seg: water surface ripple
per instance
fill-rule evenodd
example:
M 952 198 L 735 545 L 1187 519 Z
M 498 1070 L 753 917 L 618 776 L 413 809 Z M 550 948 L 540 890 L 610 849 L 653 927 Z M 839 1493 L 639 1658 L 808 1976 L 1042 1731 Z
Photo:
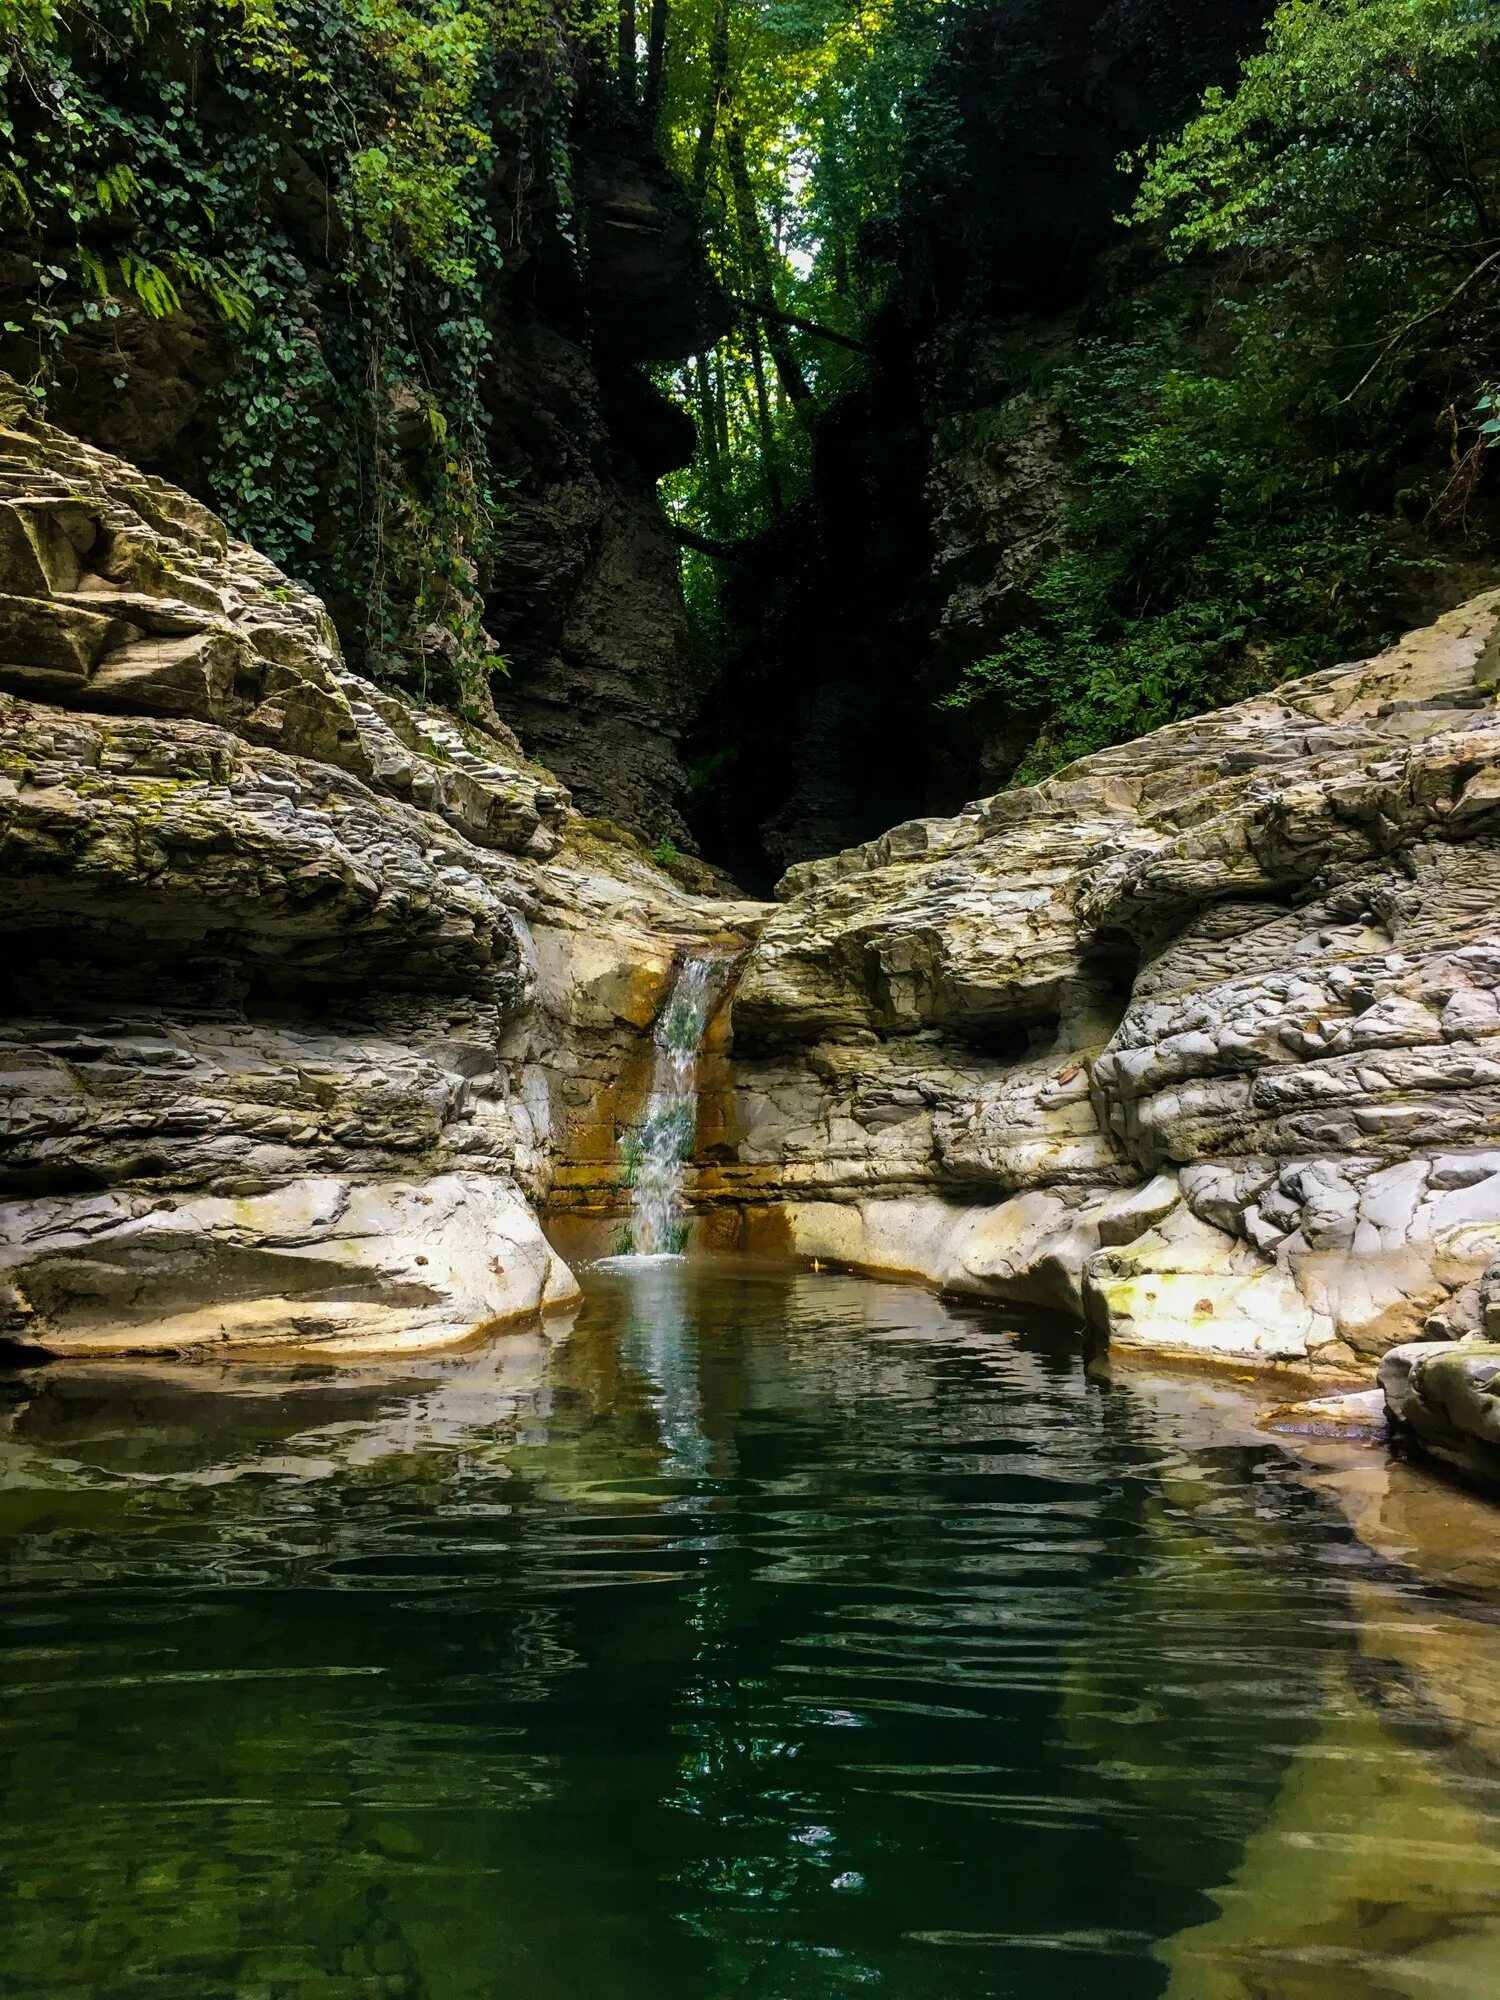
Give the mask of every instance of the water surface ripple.
M 163 2000 L 729 2000 L 814 2000 L 861 1991 L 908 2000 L 1369 2000 L 1382 1995 L 1490 2000 L 1500 1979 L 1500 1728 L 1469 1728 L 1424 1693 L 1433 1665 L 1500 1689 L 1500 1622 L 1481 1596 L 1438 1592 L 1364 1549 L 1273 1444 L 1238 1434 L 1210 1388 L 1171 1379 L 1093 1377 L 1066 1340 L 1014 1334 L 994 1314 L 871 1282 L 714 1260 L 628 1265 L 596 1274 L 577 1324 L 384 1370 L 57 1368 L 16 1378 L 1 1391 L 0 1996 Z

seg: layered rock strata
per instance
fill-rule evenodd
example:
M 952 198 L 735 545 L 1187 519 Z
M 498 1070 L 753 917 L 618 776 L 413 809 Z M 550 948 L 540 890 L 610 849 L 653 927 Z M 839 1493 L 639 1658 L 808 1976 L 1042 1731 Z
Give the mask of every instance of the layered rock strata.
M 1363 665 L 1339 668 L 1081 762 L 1043 785 L 981 801 L 953 819 L 911 822 L 860 848 L 791 871 L 734 1001 L 739 1159 L 719 1180 L 724 1199 L 774 1204 L 798 1252 L 923 1275 L 953 1289 L 1084 1316 L 1117 1345 L 1348 1370 L 1399 1341 L 1449 1330 L 1500 1243 L 1500 596 L 1489 594 Z
M 7 940 L 0 1047 L 0 1336 L 57 1352 L 315 1342 L 326 1353 L 429 1344 L 576 1296 L 573 1277 L 544 1240 L 533 1209 L 557 1171 L 605 1194 L 616 1176 L 614 1101 L 679 950 L 735 914 L 686 894 L 627 842 L 602 841 L 572 812 L 566 792 L 507 740 L 417 709 L 347 673 L 322 608 L 179 492 L 31 418 L 19 393 L 0 384 L 0 914 Z
M 493 158 L 504 264 L 487 304 L 489 356 L 477 386 L 486 412 L 492 480 L 505 501 L 484 559 L 484 622 L 506 661 L 489 688 L 510 726 L 569 784 L 580 810 L 691 851 L 681 741 L 701 702 L 701 664 L 693 655 L 675 540 L 655 494 L 658 477 L 692 457 L 692 421 L 652 384 L 647 365 L 704 351 L 728 325 L 728 306 L 708 275 L 693 208 L 641 128 L 617 125 L 600 95 L 579 110 L 570 213 L 559 212 L 560 177 L 531 79 L 513 76 L 499 86 L 516 94 Z M 231 325 L 188 288 L 180 309 L 160 319 L 123 288 L 103 318 L 88 299 L 55 292 L 58 336 L 48 407 L 67 429 L 209 499 L 225 471 L 226 383 L 238 367 Z M 350 339 L 338 302 L 348 294 L 340 200 L 317 166 L 288 145 L 278 175 L 265 181 L 263 227 L 307 285 L 293 305 L 310 375 L 339 370 Z M 348 559 L 346 522 L 327 495 L 308 505 L 314 540 L 301 550 L 354 665 L 363 665 L 371 628 L 368 572 Z M 33 256 L 0 253 L 0 364 L 26 373 L 35 364 Z M 452 642 L 435 620 L 384 665 L 452 700 Z M 421 488 L 427 406 L 399 395 L 372 420 L 385 423 L 395 464 Z M 394 557 L 381 586 L 401 613 L 412 588 Z M 42 257 L 60 279 L 72 248 L 60 243 Z M 291 407 L 313 393 L 302 380 L 285 391 Z
M 0 914 L 8 946 L 0 995 L 0 1336 L 58 1352 L 318 1343 L 323 1353 L 435 1343 L 572 1296 L 573 1279 L 539 1230 L 538 1206 L 599 1218 L 620 1204 L 619 1140 L 646 1088 L 652 1020 L 685 949 L 750 947 L 733 1005 L 710 1027 L 692 1192 L 726 1239 L 763 1242 L 1086 1319 L 1118 1346 L 1345 1372 L 1408 1340 L 1492 1338 L 1500 1206 L 1500 591 L 1475 601 L 1385 653 L 1084 761 L 1039 788 L 1007 793 L 792 872 L 777 909 L 696 895 L 588 819 L 512 739 L 421 710 L 348 674 L 322 609 L 183 495 L 38 421 L 0 384 Z

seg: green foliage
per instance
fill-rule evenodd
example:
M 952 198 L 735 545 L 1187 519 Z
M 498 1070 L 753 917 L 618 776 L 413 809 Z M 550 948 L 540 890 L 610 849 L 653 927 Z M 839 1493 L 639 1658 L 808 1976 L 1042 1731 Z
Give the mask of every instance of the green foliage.
M 29 252 L 35 287 L 8 330 L 30 345 L 30 377 L 44 395 L 70 341 L 92 344 L 128 388 L 128 322 L 191 316 L 220 354 L 211 495 L 236 530 L 329 596 L 366 667 L 476 705 L 495 660 L 481 623 L 481 590 L 500 508 L 480 397 L 494 292 L 530 186 L 524 179 L 510 216 L 497 209 L 492 182 L 495 148 L 563 129 L 578 51 L 596 28 L 590 0 L 108 0 L 0 0 L 0 197 L 9 231 Z
M 1149 154 L 1132 217 L 1139 234 L 1157 233 L 1169 260 L 1205 263 L 1210 282 L 1161 276 L 1060 374 L 1053 393 L 1068 438 L 1075 489 L 1065 551 L 1044 568 L 1027 622 L 966 673 L 947 705 L 997 699 L 1038 729 L 1016 778 L 1030 781 L 1073 756 L 1368 647 L 1384 637 L 1417 568 L 1437 559 L 1417 553 L 1414 525 L 1436 534 L 1461 526 L 1500 423 L 1495 377 L 1500 260 L 1500 14 L 1471 0 L 1284 0 L 1235 89 L 1209 91 L 1198 116 Z
M 1024 438 L 1044 397 L 1060 421 L 1071 492 L 1062 547 L 1032 580 L 1026 611 L 944 699 L 955 708 L 983 699 L 1032 740 L 1016 776 L 1032 780 L 1074 756 L 1376 645 L 1402 617 L 1438 536 L 1462 530 L 1500 420 L 1500 13 L 1486 0 L 1283 0 L 1235 87 L 1209 92 L 1199 113 L 1140 161 L 1123 295 L 1095 315 L 1065 367 L 1052 352 L 990 355 L 983 402 L 938 421 L 935 454 L 1001 458 Z M 891 268 L 881 247 L 922 228 L 922 210 L 940 195 L 959 216 L 995 198 L 969 178 L 994 126 L 1026 135 L 1050 116 L 1031 11 L 1018 0 L 732 0 L 726 103 L 742 117 L 755 200 L 774 252 L 774 302 L 780 310 L 857 336 L 883 308 Z M 672 385 L 699 418 L 699 457 L 667 489 L 685 526 L 726 541 L 760 529 L 794 496 L 810 465 L 810 415 L 857 379 L 858 357 L 796 329 L 788 335 L 812 395 L 785 396 L 750 313 L 712 355 Z M 668 146 L 688 173 L 701 127 L 716 0 L 683 0 L 684 41 L 665 102 Z M 722 279 L 738 298 L 754 292 L 721 134 L 705 185 L 705 210 Z M 687 588 L 706 630 L 717 627 L 713 557 L 689 554 Z M 769 377 L 770 422 L 757 376 Z
M 1151 152 L 1135 208 L 1137 220 L 1169 220 L 1175 252 L 1253 247 L 1293 254 L 1333 246 L 1358 248 L 1372 261 L 1473 249 L 1473 232 L 1490 230 L 1497 163 L 1500 18 L 1484 0 L 1284 0 L 1272 20 L 1265 49 L 1248 60 L 1233 92 L 1213 88 L 1182 132 Z
M 956 708 L 996 695 L 1038 730 L 1015 781 L 1032 782 L 1073 758 L 1357 651 L 1380 632 L 1419 559 L 1380 520 L 1348 504 L 1338 466 L 1297 450 L 1255 376 L 1209 366 L 1202 356 L 1202 328 L 1184 311 L 1157 298 L 1135 307 L 1129 328 L 1083 345 L 1077 365 L 1059 371 L 1052 394 L 1067 437 L 1076 495 L 1068 511 L 1065 550 L 1046 564 L 1032 588 L 1033 614 L 992 653 L 969 668 L 945 705 Z
M 713 269 L 736 305 L 735 325 L 709 356 L 680 371 L 664 371 L 661 384 L 693 413 L 701 440 L 693 465 L 664 484 L 668 504 L 684 525 L 717 538 L 735 540 L 769 524 L 804 486 L 811 461 L 811 416 L 857 382 L 864 366 L 857 342 L 885 293 L 885 266 L 868 252 L 871 232 L 893 216 L 923 81 L 940 44 L 944 0 L 727 0 L 728 60 L 705 163 L 702 214 Z M 723 0 L 676 0 L 659 131 L 664 151 L 691 187 L 710 104 L 715 21 Z M 706 618 L 713 616 L 714 574 L 702 556 L 688 560 L 689 598 Z M 774 318 L 785 313 L 856 342 L 853 347 Z M 742 150 L 749 201 L 736 192 L 732 146 Z
M 187 320 L 214 351 L 212 496 L 235 528 L 328 596 L 366 668 L 477 709 L 496 661 L 481 620 L 488 562 L 505 514 L 481 396 L 505 265 L 541 204 L 569 231 L 567 122 L 579 64 L 598 61 L 616 12 L 600 0 L 0 0 L 0 212 L 28 279 L 9 289 L 4 358 L 46 393 L 64 359 L 86 352 L 125 394 L 141 327 Z M 965 673 L 948 703 L 998 702 L 1034 731 L 1021 775 L 1371 643 L 1391 621 L 1418 556 L 1411 530 L 1461 530 L 1500 428 L 1500 19 L 1489 0 L 1283 0 L 1239 80 L 1135 165 L 1133 294 L 1099 315 L 1069 365 L 1020 349 L 977 407 L 939 426 L 937 450 L 1002 455 L 1021 439 L 1040 396 L 1061 419 L 1073 484 L 1065 544 L 1034 582 L 1028 615 Z M 817 413 L 861 378 L 864 339 L 892 298 L 892 246 L 936 186 L 957 210 L 994 192 L 964 186 L 967 118 L 1047 120 L 1017 0 L 671 0 L 663 74 L 638 95 L 643 62 L 621 61 L 614 87 L 624 121 L 647 118 L 695 201 L 735 320 L 714 351 L 660 377 L 698 420 L 698 455 L 663 485 L 669 509 L 700 543 L 741 539 L 785 512 L 809 477 Z M 693 551 L 685 579 L 706 633 L 718 618 L 714 557 Z M 961 114 L 968 26 L 992 67 Z
M 1150 156 L 1133 213 L 1138 224 L 1165 226 L 1167 252 L 1178 260 L 1206 252 L 1238 257 L 1255 287 L 1239 333 L 1244 362 L 1261 370 L 1301 420 L 1344 417 L 1346 434 L 1361 428 L 1360 448 L 1380 450 L 1419 397 L 1433 413 L 1451 402 L 1467 412 L 1493 366 L 1500 291 L 1500 12 L 1478 0 L 1285 0 L 1273 17 L 1265 49 L 1247 62 L 1234 92 L 1210 91 L 1199 116 Z

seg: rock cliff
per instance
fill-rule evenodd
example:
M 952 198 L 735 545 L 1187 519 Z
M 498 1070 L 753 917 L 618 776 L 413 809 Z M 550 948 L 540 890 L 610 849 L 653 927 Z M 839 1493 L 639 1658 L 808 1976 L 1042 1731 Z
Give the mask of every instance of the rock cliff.
M 348 672 L 323 609 L 182 493 L 34 418 L 21 394 L 0 384 L 0 915 L 8 945 L 0 1022 L 0 1336 L 57 1353 L 289 1344 L 330 1354 L 449 1342 L 487 1321 L 567 1301 L 575 1289 L 537 1214 L 607 1216 L 620 1202 L 619 1140 L 647 1085 L 651 1026 L 681 951 L 714 940 L 749 947 L 736 994 L 711 1034 L 692 1191 L 717 1240 L 769 1244 L 1086 1320 L 1117 1346 L 1337 1373 L 1389 1354 L 1386 1388 L 1413 1430 L 1493 1423 L 1487 1351 L 1434 1370 L 1435 1342 L 1495 1337 L 1500 1249 L 1500 591 L 1476 599 L 1388 651 L 1079 762 L 1041 786 L 1008 792 L 791 871 L 776 908 L 692 893 L 630 841 L 586 819 L 512 738 L 419 709 Z
M 913 821 L 864 846 L 790 872 L 733 1004 L 740 1146 L 722 1181 L 725 1198 L 776 1207 L 798 1252 L 922 1275 L 947 1287 L 1088 1318 L 1113 1344 L 1349 1370 L 1401 1340 L 1478 1326 L 1477 1283 L 1500 1250 L 1500 757 L 1500 593 L 1488 594 L 1366 664 L 1332 670 L 1075 764 L 1048 783 L 981 801 L 953 819 Z
M 0 1035 L 0 1334 L 56 1352 L 316 1342 L 327 1353 L 451 1341 L 485 1321 L 566 1301 L 577 1288 L 541 1234 L 532 1205 L 560 1173 L 578 1197 L 614 1184 L 617 1105 L 678 947 L 732 919 L 733 909 L 689 897 L 625 840 L 601 840 L 518 745 L 379 692 L 346 671 L 323 609 L 181 493 L 31 417 L 19 392 L 0 384 L 0 904 L 8 944 Z
M 682 814 L 687 785 L 680 745 L 702 699 L 680 579 L 680 554 L 656 495 L 656 480 L 692 457 L 692 420 L 652 386 L 645 367 L 698 352 L 722 333 L 727 309 L 706 275 L 696 220 L 685 195 L 638 132 L 597 133 L 579 155 L 578 190 L 586 252 L 577 284 L 550 275 L 536 290 L 512 285 L 486 398 L 494 417 L 497 468 L 508 490 L 498 529 L 486 618 L 507 658 L 508 672 L 492 682 L 497 707 L 533 752 L 563 776 L 582 810 L 690 851 L 695 843 Z

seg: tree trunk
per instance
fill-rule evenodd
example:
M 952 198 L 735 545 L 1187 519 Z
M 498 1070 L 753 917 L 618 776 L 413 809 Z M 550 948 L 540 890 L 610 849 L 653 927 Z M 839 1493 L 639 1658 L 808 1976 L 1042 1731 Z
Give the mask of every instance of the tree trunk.
M 721 348 L 712 356 L 718 445 L 722 460 L 728 461 L 731 439 L 729 416 L 729 393 Z
M 626 107 L 633 108 L 636 101 L 636 0 L 619 0 L 618 25 L 618 69 L 621 95 Z
M 713 148 L 721 106 L 727 84 L 729 55 L 729 0 L 717 0 L 708 54 L 708 88 L 693 161 L 691 191 L 695 204 L 701 208 L 706 196 Z
M 743 257 L 752 281 L 754 310 L 764 327 L 766 344 L 787 397 L 795 405 L 809 402 L 812 393 L 804 376 L 775 299 L 773 270 L 764 230 L 751 187 L 742 130 L 732 121 L 726 129 L 725 142 Z
M 777 444 L 768 391 L 760 324 L 753 316 L 749 324 L 751 355 L 762 461 L 773 515 L 779 515 L 784 510 Z
M 648 32 L 646 77 L 644 107 L 648 122 L 653 129 L 659 116 L 664 73 L 669 7 L 669 0 L 651 0 Z
M 713 526 L 718 527 L 722 519 L 723 485 L 718 426 L 710 361 L 707 354 L 698 354 L 696 362 L 699 442 L 703 453 L 708 517 Z
M 833 288 L 836 296 L 847 297 L 850 287 L 850 275 L 847 243 L 841 231 L 835 231 L 832 242 L 832 274 Z
M 753 311 L 764 320 L 811 334 L 821 339 L 858 353 L 869 354 L 874 352 L 867 342 L 847 333 L 826 326 L 805 316 L 785 311 L 767 304 L 760 297 L 750 297 L 750 287 L 746 286 L 741 292 L 729 294 L 729 304 L 748 312 Z

